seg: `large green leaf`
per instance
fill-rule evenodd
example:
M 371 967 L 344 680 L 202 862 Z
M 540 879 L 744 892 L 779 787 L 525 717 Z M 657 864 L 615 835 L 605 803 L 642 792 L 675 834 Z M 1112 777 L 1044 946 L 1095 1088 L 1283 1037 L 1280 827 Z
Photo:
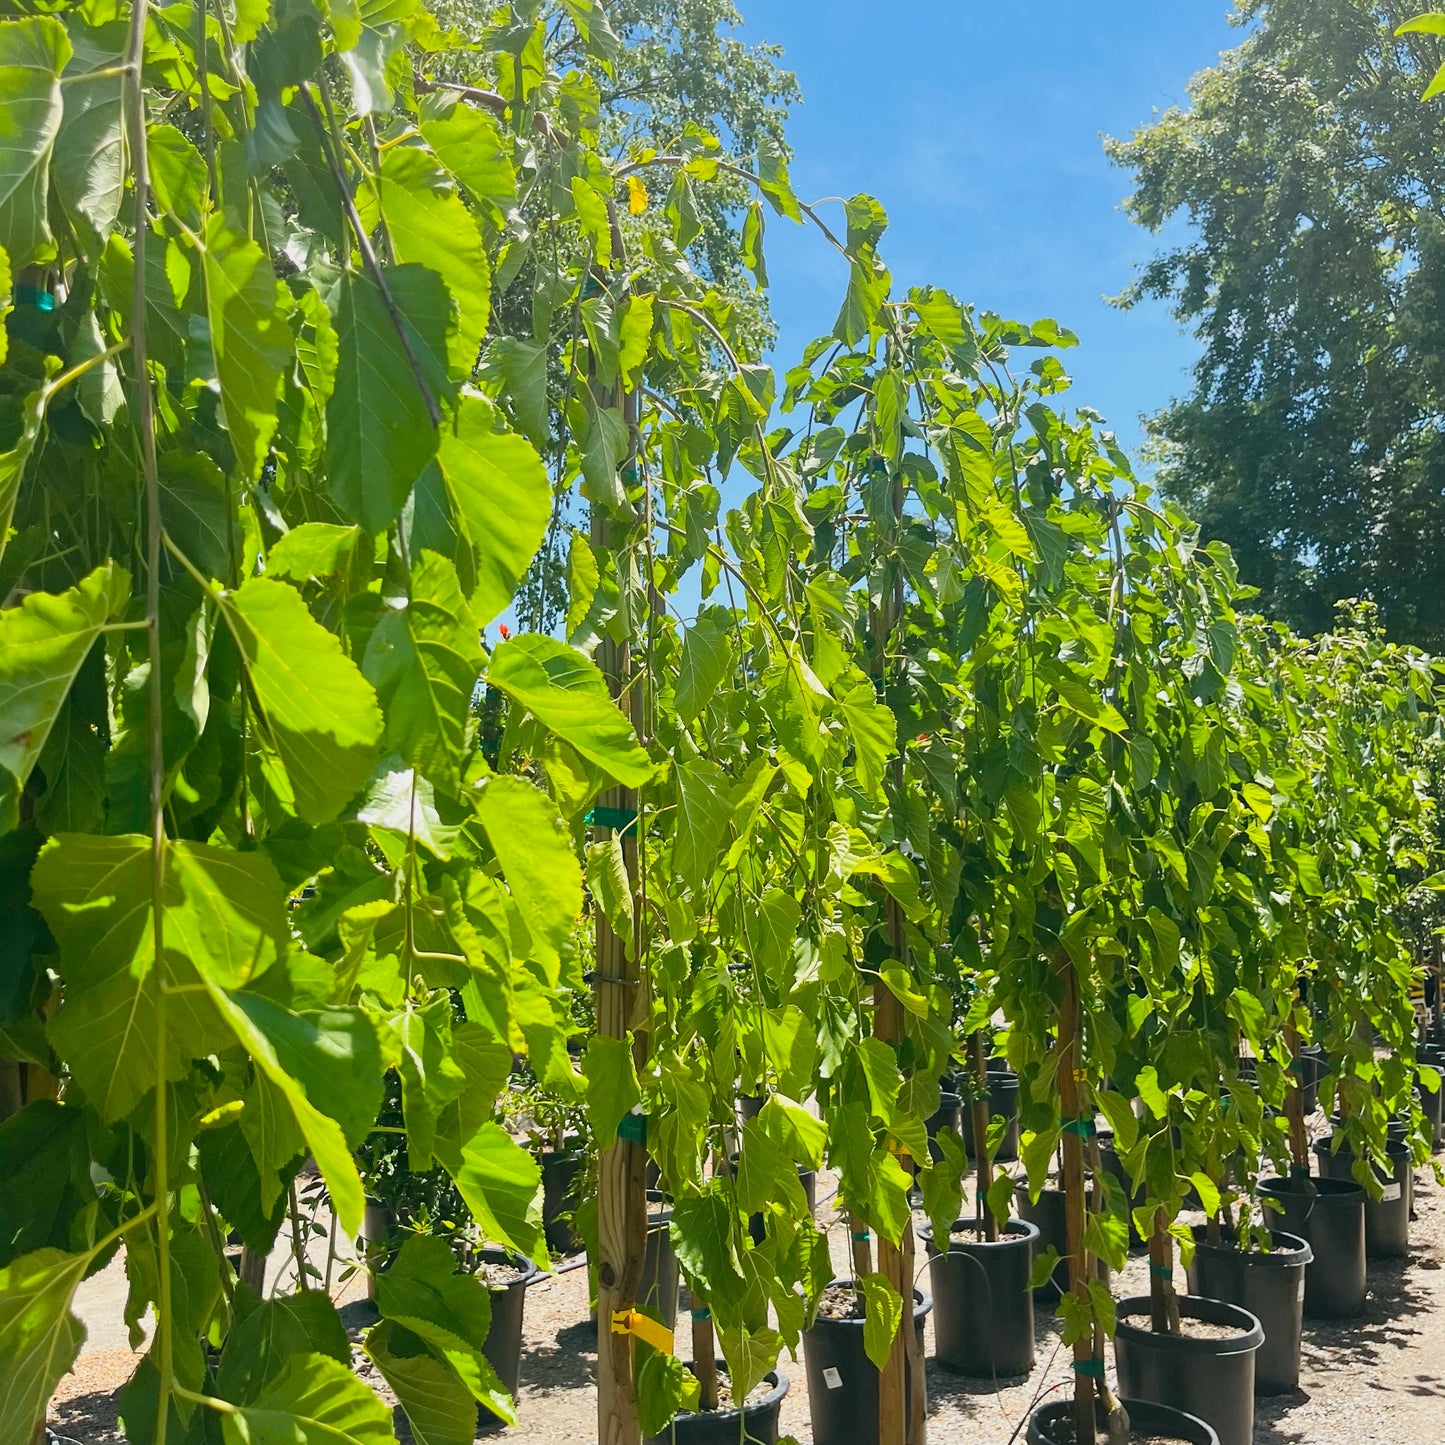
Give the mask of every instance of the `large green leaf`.
M 29 1442 L 45 1417 L 46 1406 L 59 1381 L 73 1366 L 87 1332 L 69 1309 L 72 1298 L 93 1257 L 90 1253 L 66 1254 L 47 1248 L 22 1257 L 0 1272 L 0 1357 L 6 1364 L 0 1375 L 0 1441 Z
M 639 787 L 651 779 L 654 770 L 631 725 L 614 702 L 601 671 L 585 654 L 554 638 L 529 633 L 503 642 L 493 653 L 487 675 L 488 681 L 530 712 L 555 734 L 625 787 Z
M 390 1268 L 376 1277 L 375 1298 L 383 1318 L 411 1331 L 454 1371 L 474 1399 L 487 1405 L 511 1424 L 516 1421 L 509 1396 L 482 1351 L 491 1323 L 491 1300 L 486 1286 L 474 1275 L 460 1274 L 450 1246 L 435 1237 L 413 1236 L 406 1241 Z
M 478 627 L 464 597 L 452 562 L 434 552 L 424 550 L 412 568 L 410 598 L 398 598 L 371 633 L 362 668 L 376 687 L 386 718 L 386 739 L 389 746 L 454 796 L 458 794 L 473 727 L 471 701 L 484 661 Z
M 126 176 L 122 135 L 125 27 L 115 22 L 100 29 L 91 29 L 73 15 L 69 32 L 75 51 L 64 71 L 64 113 L 54 146 L 51 178 L 57 196 L 72 214 L 102 238 L 115 223 L 121 208 Z
M 438 438 L 405 348 L 374 280 L 368 275 L 348 272 L 340 280 L 331 311 L 338 341 L 338 359 L 334 388 L 326 406 L 327 438 L 326 465 L 330 490 L 345 516 L 375 534 L 394 522 L 425 466 L 437 450 Z M 386 273 L 394 301 L 402 309 L 401 267 Z M 406 317 L 419 339 L 422 322 L 420 315 Z M 418 339 L 412 350 L 423 350 Z
M 249 579 L 239 590 L 224 596 L 221 607 L 244 661 L 253 688 L 263 734 L 286 766 L 301 817 L 314 824 L 331 821 L 364 786 L 377 759 L 383 722 L 373 689 L 333 635 L 314 620 L 298 592 L 286 584 L 265 577 Z
M 902 1298 L 889 1280 L 882 1273 L 869 1273 L 857 1281 L 865 1302 L 864 1333 L 864 1349 L 870 1360 L 880 1371 L 886 1366 L 893 1342 L 903 1318 Z
M 73 834 L 56 836 L 43 849 L 31 876 L 34 899 L 60 947 L 65 1002 L 48 1026 L 51 1039 L 90 1102 L 107 1121 L 124 1116 L 160 1078 L 176 1082 L 188 1072 L 191 1060 L 222 1049 L 228 1040 L 224 1025 L 197 985 L 198 971 L 236 985 L 265 973 L 286 946 L 284 895 L 269 861 L 260 853 L 242 854 L 187 841 L 167 843 L 163 860 L 164 976 L 170 987 L 165 1038 L 160 1037 L 156 1013 L 150 839 L 135 835 L 108 837 Z
M 461 397 L 453 425 L 444 432 L 438 458 L 447 493 L 461 535 L 471 554 L 474 578 L 471 603 L 478 625 L 485 626 L 506 608 L 545 536 L 552 510 L 552 488 L 540 456 L 525 438 L 502 429 L 496 409 L 485 398 L 468 393 Z
M 597 1034 L 588 1041 L 582 1070 L 586 1083 L 586 1101 L 592 1136 L 600 1148 L 609 1148 L 616 1138 L 619 1124 L 641 1099 L 630 1040 Z
M 270 260 L 255 241 L 231 228 L 224 215 L 212 216 L 202 243 L 202 270 L 211 353 L 225 421 L 240 476 L 249 482 L 258 478 L 276 428 L 278 395 L 284 372 L 293 355 L 293 338 L 288 322 L 292 304 L 290 294 L 274 273 Z
M 516 182 L 509 137 L 491 115 L 476 107 L 461 103 L 453 96 L 442 95 L 429 103 L 420 128 L 423 136 L 451 175 L 478 203 L 487 203 L 499 221 L 516 203 Z
M 233 996 L 203 977 L 217 1009 L 275 1093 L 283 1098 L 323 1174 L 341 1228 L 354 1236 L 361 1228 L 364 1206 L 362 1185 L 346 1134 L 337 1119 L 314 1105 L 294 1070 L 313 1064 L 315 1078 L 325 1081 L 315 1089 L 331 1111 L 375 1111 L 380 1084 L 379 1055 L 369 1063 L 352 1046 L 359 1032 L 354 1027 L 341 1033 L 339 1041 L 330 1036 L 337 1032 L 300 1019 L 257 997 Z M 348 1013 L 345 1022 L 354 1025 L 355 1017 Z
M 715 1305 L 730 1307 L 740 1302 L 746 1288 L 734 1243 L 736 1203 L 724 1181 L 713 1180 L 703 1194 L 679 1199 L 674 1206 L 671 1237 L 678 1260 L 688 1279 L 701 1295 Z
M 293 1357 L 279 1376 L 272 1380 L 247 1405 L 221 1416 L 225 1445 L 396 1445 L 390 1409 L 347 1366 L 325 1355 L 314 1353 Z
M 25 397 L 20 409 L 21 427 L 10 449 L 0 454 L 0 557 L 4 556 L 22 480 L 39 434 L 50 396 L 49 387 L 40 387 Z
M 351 1354 L 344 1324 L 325 1291 L 310 1289 L 260 1300 L 246 1285 L 239 1285 L 236 1292 L 236 1320 L 227 1337 L 216 1377 L 216 1393 L 235 1404 L 252 1400 L 268 1382 L 282 1372 L 290 1355 L 320 1353 L 349 1366 Z
M 16 607 L 0 611 L 0 767 L 14 780 L 17 790 L 25 784 L 69 695 L 72 683 L 104 626 L 121 612 L 129 596 L 129 575 L 112 563 L 105 563 L 63 594 L 31 593 Z
M 478 1433 L 478 1411 L 474 1395 L 451 1366 L 425 1349 L 400 1354 L 397 1328 L 385 1320 L 368 1333 L 363 1348 L 391 1388 L 406 1415 L 415 1445 L 471 1445 Z M 502 1417 L 515 1424 L 514 1412 Z
M 720 611 L 708 611 L 686 632 L 675 691 L 675 705 L 680 722 L 692 722 L 716 695 L 733 668 L 733 651 L 732 632 L 725 614 Z
M 694 758 L 677 767 L 677 806 L 674 823 L 672 861 L 673 873 L 682 884 L 695 893 L 701 890 L 711 877 L 732 811 L 726 776 L 718 765 L 706 759 Z
M 50 17 L 34 17 L 0 22 L 0 242 L 16 270 L 53 255 L 53 242 L 47 221 L 47 191 L 53 147 L 62 120 L 63 106 L 59 77 L 71 55 L 71 43 L 62 24 Z
M 515 775 L 489 779 L 479 802 L 479 814 L 488 838 L 500 862 L 514 902 L 530 934 L 533 956 L 554 971 L 562 952 L 569 947 L 571 935 L 582 908 L 581 871 L 554 807 L 541 791 Z
M 463 1144 L 461 1167 L 453 1173 L 458 1190 L 485 1235 L 544 1265 L 548 1261 L 542 1232 L 540 1168 L 530 1154 L 514 1141 L 502 1126 L 489 1121 Z
M 490 315 L 490 266 L 476 220 L 427 153 L 416 147 L 396 147 L 385 153 L 375 192 L 395 255 L 400 262 L 421 264 L 440 274 L 458 309 L 459 329 L 449 351 L 453 375 L 464 379 L 473 371 Z

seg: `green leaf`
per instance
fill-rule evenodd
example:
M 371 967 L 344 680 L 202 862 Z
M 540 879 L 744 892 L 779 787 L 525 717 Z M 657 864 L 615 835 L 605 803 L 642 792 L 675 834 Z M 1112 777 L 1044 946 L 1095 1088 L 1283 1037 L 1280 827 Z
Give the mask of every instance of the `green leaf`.
M 479 637 L 480 630 L 463 595 L 453 563 L 433 551 L 423 550 L 412 566 L 410 596 L 389 599 L 389 608 L 370 635 L 362 670 L 375 687 L 386 716 L 386 744 L 452 795 L 458 795 L 474 729 L 470 702 L 485 660 Z
M 20 429 L 9 451 L 0 453 L 0 557 L 3 557 L 8 541 L 15 508 L 25 471 L 39 434 L 51 394 L 47 386 L 36 389 L 25 397 L 20 408 Z
M 225 1445 L 395 1445 L 390 1409 L 344 1364 L 327 1356 L 313 1353 L 291 1357 L 284 1370 L 239 1410 L 220 1415 Z
M 1207 1215 L 1212 1218 L 1218 1214 L 1220 1205 L 1220 1191 L 1214 1180 L 1206 1174 L 1196 1171 L 1189 1176 L 1199 1196 L 1200 1200 Z
M 262 735 L 284 763 L 301 817 L 315 825 L 333 820 L 366 783 L 376 762 L 383 721 L 373 689 L 342 649 L 337 637 L 314 620 L 298 592 L 285 583 L 258 576 L 221 599 L 222 612 L 239 648 L 253 688 Z
M 767 1327 L 752 1331 L 734 1330 L 721 1325 L 718 1335 L 728 1370 L 729 1383 L 737 1398 L 746 1399 L 751 1392 L 777 1365 L 783 1342 L 777 1330 Z
M 157 208 L 193 229 L 199 228 L 205 204 L 208 179 L 204 160 L 194 143 L 173 125 L 153 124 L 147 130 L 147 155 L 151 188 Z
M 613 700 L 601 671 L 586 655 L 564 643 L 540 634 L 527 634 L 505 641 L 493 653 L 487 675 L 489 682 L 534 715 L 542 724 L 625 787 L 640 787 L 651 779 L 654 769 L 628 721 Z
M 348 272 L 341 278 L 331 310 L 339 348 L 334 388 L 326 406 L 326 468 L 331 492 L 346 518 L 358 523 L 370 534 L 378 533 L 395 521 L 427 463 L 437 451 L 440 434 L 432 424 L 409 357 L 375 281 L 367 274 Z M 398 309 L 411 326 L 407 336 L 420 335 L 421 314 L 406 315 L 396 283 L 403 268 L 392 268 L 385 273 Z
M 690 1285 L 699 1296 L 730 1313 L 742 1300 L 746 1287 L 734 1242 L 737 1208 L 731 1190 L 722 1181 L 713 1179 L 703 1194 L 678 1199 L 674 1205 L 671 1234 L 674 1251 Z
M 644 1438 L 667 1437 L 673 1418 L 697 1404 L 698 1382 L 678 1356 L 650 1349 L 640 1353 L 636 1387 L 637 1415 Z
M 282 1372 L 290 1356 L 310 1353 L 321 1354 L 349 1366 L 351 1354 L 344 1324 L 324 1290 L 304 1289 L 292 1294 L 279 1294 L 263 1301 L 242 1284 L 236 1292 L 236 1320 L 226 1339 L 216 1378 L 217 1394 L 237 1404 L 251 1401 L 267 1383 Z
M 677 880 L 694 893 L 700 893 L 711 877 L 732 813 L 726 776 L 718 765 L 706 759 L 696 758 L 680 764 L 677 769 L 678 800 L 673 833 L 672 870 Z
M 780 145 L 769 136 L 760 141 L 758 161 L 760 188 L 778 213 L 801 225 L 803 215 L 790 181 L 786 158 Z
M 477 1401 L 454 1370 L 428 1351 L 400 1355 L 395 1348 L 396 1329 L 388 1320 L 368 1331 L 363 1348 L 395 1394 L 407 1418 L 416 1445 L 471 1445 L 478 1432 Z M 515 1417 L 503 1416 L 512 1424 Z
M 782 1095 L 774 1093 L 767 1100 L 758 1117 L 768 1135 L 784 1146 L 789 1152 L 794 1161 L 815 1170 L 821 1167 L 827 1134 L 825 1124 L 800 1104 Z
M 733 671 L 734 663 L 732 630 L 724 614 L 718 611 L 707 611 L 686 631 L 675 691 L 675 709 L 680 722 L 687 723 L 698 717 Z
M 424 150 L 404 145 L 385 152 L 375 192 L 398 261 L 423 264 L 441 276 L 459 311 L 459 330 L 449 349 L 453 375 L 466 378 L 473 371 L 490 316 L 490 263 L 474 217 Z
M 586 1101 L 592 1136 L 600 1148 L 608 1148 L 617 1136 L 617 1130 L 623 1119 L 640 1101 L 641 1096 L 633 1062 L 630 1040 L 598 1034 L 588 1040 L 582 1068 L 586 1084 Z
M 1167 1117 L 1169 1108 L 1167 1095 L 1160 1086 L 1156 1069 L 1151 1065 L 1140 1070 L 1135 1079 L 1135 1085 L 1139 1098 L 1144 1102 L 1156 1119 L 1163 1119 Z
M 368 1039 L 363 1016 L 349 1010 L 305 1020 L 255 995 L 230 995 L 202 972 L 212 999 L 238 1041 L 247 1049 L 269 1088 L 283 1100 L 322 1172 L 341 1227 L 353 1236 L 361 1229 L 365 1198 L 346 1132 L 336 1118 L 317 1107 L 309 1096 L 313 1091 L 332 1110 L 347 1117 L 354 1142 L 359 1142 L 380 1103 L 380 1063 L 373 1033 L 369 1035 L 370 1048 L 357 1047 Z M 297 1074 L 304 1071 L 312 1076 L 309 1088 Z M 342 1027 L 327 1026 L 335 1019 Z
M 435 804 L 435 790 L 430 782 L 410 768 L 387 770 L 376 777 L 356 813 L 357 821 L 374 828 L 390 831 L 402 839 L 413 838 L 438 858 L 445 861 L 451 857 L 461 826 L 443 823 Z
M 582 176 L 572 176 L 570 188 L 579 224 L 583 234 L 591 238 L 594 257 L 598 265 L 605 268 L 610 264 L 612 256 L 612 232 L 606 199 Z
M 291 529 L 271 549 L 266 558 L 266 574 L 274 578 L 284 578 L 297 583 L 345 575 L 351 571 L 362 544 L 363 534 L 360 527 L 318 522 L 307 522 Z
M 62 1377 L 72 1369 L 87 1331 L 69 1309 L 74 1293 L 94 1258 L 91 1253 L 67 1254 L 48 1248 L 21 1257 L 0 1272 L 0 1355 L 6 1366 L 0 1385 L 0 1440 L 28 1443 L 44 1420 L 48 1401 Z
M 54 245 L 47 221 L 47 197 L 52 153 L 63 116 L 63 103 L 59 77 L 71 55 L 71 43 L 62 24 L 49 16 L 0 21 L 0 195 L 0 242 L 16 271 L 54 255 Z
M 1036 665 L 1040 677 L 1059 697 L 1068 708 L 1086 720 L 1108 731 L 1119 733 L 1127 732 L 1127 723 L 1117 709 L 1094 691 L 1093 687 L 1066 671 L 1061 666 L 1041 660 Z
M 26 783 L 64 706 L 74 680 L 106 623 L 121 613 L 129 597 L 130 575 L 112 563 L 105 563 L 59 596 L 33 591 L 15 607 L 0 611 L 0 765 L 21 788 Z
M 473 1398 L 499 1411 L 509 1423 L 516 1423 L 509 1397 L 482 1352 L 491 1322 L 491 1300 L 486 1287 L 477 1276 L 460 1274 L 451 1248 L 437 1237 L 414 1235 L 408 1238 L 389 1269 L 375 1276 L 375 1299 L 382 1316 L 416 1335 L 455 1372 Z
M 463 1144 L 461 1167 L 453 1174 L 458 1191 L 487 1238 L 493 1239 L 542 1264 L 548 1263 L 542 1230 L 540 1169 L 535 1160 L 497 1123 L 488 1122 Z
M 463 394 L 452 427 L 443 432 L 438 460 L 459 531 L 470 549 L 474 562 L 475 582 L 470 601 L 478 626 L 486 626 L 510 604 L 516 589 L 546 535 L 552 509 L 552 489 L 544 466 L 535 449 L 522 436 L 500 429 L 496 409 L 481 396 Z
M 277 402 L 282 376 L 294 353 L 289 321 L 291 294 L 277 278 L 268 258 L 255 241 L 232 230 L 224 216 L 217 214 L 209 221 L 201 248 L 210 347 L 225 420 L 235 457 L 236 468 L 245 482 L 258 479 L 277 425 Z
M 882 1040 L 872 1037 L 866 1037 L 858 1042 L 855 1053 L 866 1082 L 871 1112 L 886 1124 L 893 1119 L 902 1085 L 902 1081 L 894 1049 Z
M 880 1370 L 886 1367 L 893 1343 L 903 1318 L 903 1302 L 901 1296 L 884 1275 L 875 1272 L 865 1275 L 857 1282 L 865 1301 L 864 1330 L 864 1349 L 870 1361 Z
M 854 764 L 860 784 L 866 792 L 876 794 L 883 785 L 885 762 L 897 752 L 897 725 L 890 709 L 878 701 L 871 685 L 863 684 L 842 695 L 838 702 L 854 749 Z
M 586 857 L 586 881 L 588 890 L 595 904 L 600 908 L 613 930 L 631 952 L 634 924 L 634 909 L 631 881 L 627 871 L 621 836 L 614 831 L 605 840 L 588 845 Z
M 402 1084 L 403 1107 L 408 1149 L 408 1167 L 418 1172 L 430 1169 L 439 1114 L 467 1085 L 466 1075 L 454 1055 L 451 995 L 442 991 L 420 1008 L 411 1004 L 389 1021 L 392 1042 L 387 1063 L 397 1068 Z
M 447 97 L 442 100 L 443 113 L 424 116 L 420 127 L 423 137 L 452 176 L 471 196 L 474 201 L 488 204 L 499 218 L 507 214 L 516 203 L 516 185 L 510 142 L 495 118 L 480 109 Z
M 570 947 L 571 934 L 582 907 L 581 873 L 569 841 L 552 804 L 540 790 L 519 777 L 503 776 L 490 779 L 477 806 L 482 825 L 500 862 L 512 896 L 531 937 L 532 955 L 554 969 L 562 952 Z
M 109 837 L 69 834 L 50 840 L 31 873 L 34 898 L 60 948 L 66 991 L 61 1009 L 49 1025 L 50 1036 L 90 1102 L 108 1122 L 124 1115 L 162 1078 L 176 1082 L 189 1070 L 190 1060 L 221 1049 L 228 1040 L 223 1025 L 196 986 L 198 969 L 232 987 L 265 973 L 286 948 L 284 893 L 269 861 L 261 853 L 241 854 L 197 843 L 171 842 L 164 851 L 164 977 L 176 993 L 167 1006 L 168 1027 L 162 1041 L 155 1016 L 154 957 L 150 839 L 133 835 Z

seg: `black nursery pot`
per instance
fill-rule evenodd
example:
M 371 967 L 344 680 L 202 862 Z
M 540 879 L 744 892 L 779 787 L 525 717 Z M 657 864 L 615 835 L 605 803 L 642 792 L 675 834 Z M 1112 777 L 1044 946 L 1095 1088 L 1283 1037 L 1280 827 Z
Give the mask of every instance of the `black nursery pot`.
M 1129 1417 L 1131 1438 L 1175 1441 L 1185 1445 L 1220 1445 L 1219 1436 L 1208 1423 L 1197 1417 L 1161 1404 L 1127 1398 L 1120 1401 Z M 1059 1445 L 1060 1440 L 1073 1441 L 1073 1403 L 1069 1400 L 1055 1400 L 1037 1408 L 1029 1418 L 1025 1436 L 1027 1445 Z M 1098 1414 L 1098 1432 L 1102 1435 L 1106 1427 L 1106 1418 L 1101 1408 Z
M 988 1068 L 987 1076 L 989 1117 L 1002 1116 L 1008 1123 L 994 1158 L 997 1163 L 1014 1162 L 1018 1157 L 1020 1134 L 1019 1105 L 1020 1082 L 1018 1076 L 1010 1070 Z M 967 1158 L 974 1158 L 973 1134 L 971 1127 L 964 1127 L 963 1133 Z M 963 1105 L 963 1113 L 967 1117 L 969 1106 Z
M 523 1335 L 523 1324 L 526 1290 L 538 1272 L 536 1265 L 523 1257 L 499 1248 L 485 1248 L 478 1253 L 483 1264 L 512 1265 L 524 1271 L 522 1277 L 509 1284 L 496 1288 L 489 1287 L 492 1320 L 481 1352 L 514 1399 L 518 1391 Z M 490 1425 L 495 1418 L 485 1406 L 479 1405 L 479 1422 Z
M 1256 1193 L 1269 1207 L 1272 1227 L 1279 1227 L 1309 1244 L 1314 1258 L 1306 1267 L 1303 1309 L 1307 1317 L 1340 1319 L 1357 1317 L 1364 1311 L 1366 1296 L 1366 1265 L 1364 1211 L 1366 1196 L 1363 1189 L 1351 1181 L 1321 1178 L 1308 1180 L 1269 1179 L 1261 1181 Z
M 544 1233 L 549 1249 L 565 1255 L 577 1254 L 584 1247 L 569 1218 L 561 1217 L 572 1213 L 577 1203 L 573 1188 L 583 1167 L 583 1154 L 579 1151 L 543 1151 L 539 1159 L 543 1188 L 543 1213 Z
M 670 1235 L 672 1212 L 667 1196 L 656 1190 L 648 1190 L 647 1195 L 649 1209 L 642 1281 L 638 1291 L 638 1305 L 657 1318 L 670 1330 L 675 1328 L 679 1289 L 679 1270 Z
M 1124 1397 L 1157 1401 L 1205 1420 L 1215 1431 L 1222 1445 L 1252 1445 L 1254 1405 L 1255 1356 L 1264 1339 L 1264 1330 L 1256 1316 L 1234 1304 L 1192 1296 L 1179 1298 L 1180 1317 L 1238 1329 L 1238 1336 L 1221 1339 L 1154 1333 L 1149 1325 L 1150 1300 L 1147 1295 L 1120 1300 L 1114 1346 L 1120 1392 Z
M 1390 1177 L 1384 1181 L 1382 1198 L 1378 1200 L 1366 1195 L 1364 1207 L 1365 1252 L 1368 1258 L 1402 1258 L 1408 1254 L 1412 1182 L 1410 1151 L 1403 1141 L 1387 1140 L 1386 1153 L 1393 1167 Z M 1331 1139 L 1316 1141 L 1314 1148 L 1323 1175 L 1329 1178 L 1353 1182 L 1354 1156 L 1345 1145 L 1336 1153 L 1331 1153 Z
M 1442 1087 L 1432 1092 L 1422 1084 L 1419 1089 L 1423 1109 L 1431 1128 L 1431 1144 L 1433 1152 L 1438 1152 L 1445 1143 L 1445 1081 Z M 1445 1073 L 1445 1051 L 1435 1046 L 1428 1045 L 1419 1049 L 1417 1056 L 1418 1062 Z
M 1131 1248 L 1145 1242 L 1137 1229 L 1133 1215 L 1134 1208 L 1142 1205 L 1145 1195 L 1142 1189 L 1134 1190 L 1131 1194 L 1130 1179 L 1117 1152 L 1114 1133 L 1108 1130 L 1098 1130 L 1097 1137 L 1102 1169 L 1115 1179 L 1126 1202 L 1128 1210 L 1127 1226 Z
M 1270 1251 L 1240 1251 L 1233 1231 L 1222 1228 L 1220 1244 L 1209 1244 L 1207 1226 L 1194 1226 L 1195 1254 L 1187 1270 L 1190 1294 L 1228 1302 L 1246 1310 L 1260 1321 L 1265 1339 L 1255 1358 L 1255 1395 L 1260 1396 L 1286 1393 L 1298 1388 L 1306 1269 L 1314 1255 L 1305 1239 L 1278 1231 L 1271 1232 Z
M 780 1408 L 789 1388 L 788 1377 L 780 1370 L 776 1370 L 763 1377 L 770 1388 L 766 1396 L 739 1409 L 678 1414 L 667 1430 L 646 1439 L 643 1445 L 736 1445 L 744 1439 L 751 1445 L 773 1445 L 778 1440 Z M 720 1374 L 726 1375 L 725 1362 L 720 1358 L 717 1363 Z
M 948 1239 L 946 1251 L 940 1251 L 930 1226 L 919 1230 L 928 1248 L 931 1291 L 935 1302 L 934 1325 L 936 1356 L 940 1362 L 967 1375 L 981 1377 L 1026 1375 L 1033 1369 L 1035 1353 L 1033 1296 L 1029 1285 L 1037 1227 L 1024 1220 L 1011 1219 L 1002 1227 L 998 1241 Z M 974 1222 L 960 1219 L 954 1227 L 969 1226 Z
M 866 1353 L 863 1340 L 864 1321 L 818 1318 L 802 1337 L 814 1445 L 878 1445 L 879 1372 Z M 928 1295 L 915 1287 L 913 1319 L 922 1356 L 924 1322 L 933 1304 Z M 911 1392 L 905 1387 L 905 1397 L 912 1405 Z M 852 1281 L 839 1281 L 850 1286 Z

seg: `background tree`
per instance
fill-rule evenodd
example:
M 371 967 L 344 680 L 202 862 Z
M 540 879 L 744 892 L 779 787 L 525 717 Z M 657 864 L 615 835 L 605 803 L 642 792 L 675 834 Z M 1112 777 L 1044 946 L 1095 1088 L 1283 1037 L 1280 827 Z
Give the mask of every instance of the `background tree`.
M 1181 214 L 1193 224 L 1188 239 L 1155 255 L 1120 300 L 1126 306 L 1146 297 L 1166 298 L 1204 344 L 1190 391 L 1151 420 L 1163 487 L 1235 551 L 1243 579 L 1261 587 L 1265 609 L 1310 633 L 1329 627 L 1333 603 L 1351 595 L 1375 599 L 1390 637 L 1436 649 L 1445 644 L 1445 441 L 1442 431 L 1442 284 L 1445 280 L 1445 154 L 1439 145 L 1439 116 L 1418 100 L 1440 54 L 1437 36 L 1392 34 L 1418 8 L 1405 0 L 1236 0 L 1237 21 L 1252 28 L 1243 43 L 1190 82 L 1191 109 L 1172 109 L 1128 140 L 1108 139 L 1108 153 L 1135 176 L 1127 212 L 1154 232 Z

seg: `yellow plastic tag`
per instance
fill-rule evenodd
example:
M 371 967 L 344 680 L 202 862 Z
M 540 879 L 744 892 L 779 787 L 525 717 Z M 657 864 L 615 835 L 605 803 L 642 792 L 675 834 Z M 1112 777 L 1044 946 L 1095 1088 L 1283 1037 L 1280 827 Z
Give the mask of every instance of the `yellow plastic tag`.
M 673 1333 L 656 1320 L 636 1310 L 613 1311 L 611 1327 L 612 1333 L 631 1334 L 663 1353 L 672 1353 L 674 1345 Z

